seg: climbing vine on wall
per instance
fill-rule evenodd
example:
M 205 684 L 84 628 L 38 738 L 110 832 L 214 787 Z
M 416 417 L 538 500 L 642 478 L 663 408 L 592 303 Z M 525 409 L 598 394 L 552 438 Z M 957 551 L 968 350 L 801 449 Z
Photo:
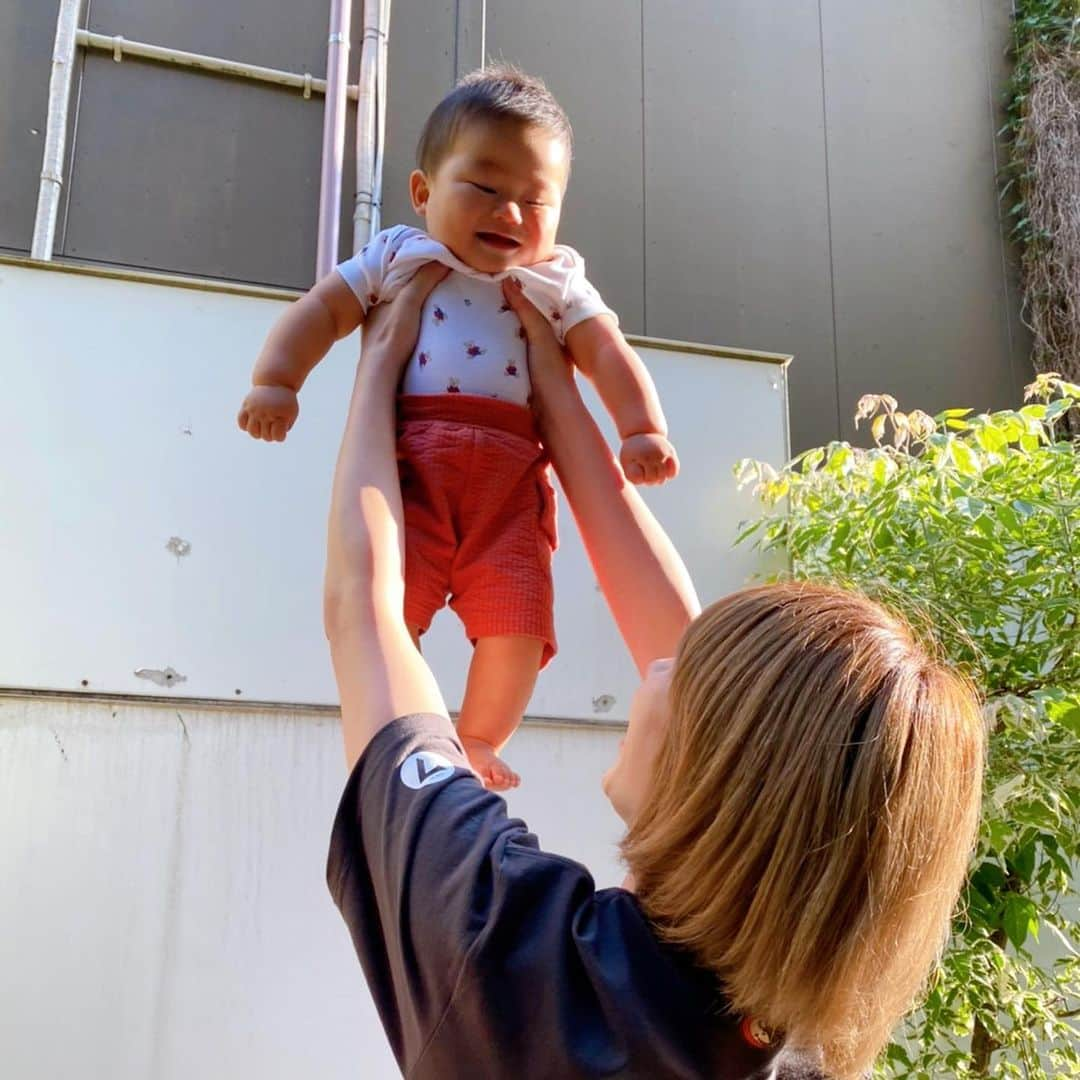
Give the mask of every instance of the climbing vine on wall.
M 1010 149 L 1003 189 L 1021 255 L 1024 319 L 1033 332 L 1033 362 L 1037 372 L 1055 371 L 1074 381 L 1080 379 L 1080 0 L 1016 0 L 1014 22 L 1014 68 L 1009 90 L 1007 133 Z M 1080 422 L 1073 416 L 1068 423 L 1073 434 L 1080 434 Z

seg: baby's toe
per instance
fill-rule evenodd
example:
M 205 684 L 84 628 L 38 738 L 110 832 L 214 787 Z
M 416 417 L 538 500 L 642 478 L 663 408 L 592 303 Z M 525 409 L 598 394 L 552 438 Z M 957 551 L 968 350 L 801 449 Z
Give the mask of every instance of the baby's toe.
M 489 789 L 495 791 L 504 791 L 516 787 L 520 784 L 520 777 L 501 759 L 496 758 L 491 762 L 485 782 Z

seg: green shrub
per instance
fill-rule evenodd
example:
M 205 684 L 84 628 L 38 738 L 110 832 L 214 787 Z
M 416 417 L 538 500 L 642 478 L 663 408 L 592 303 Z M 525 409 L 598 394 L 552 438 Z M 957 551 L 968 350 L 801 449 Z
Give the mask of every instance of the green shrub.
M 1061 436 L 1062 417 L 1080 401 L 1080 387 L 1049 373 L 1030 385 L 1023 408 L 983 415 L 953 408 L 933 418 L 922 412 L 902 413 L 890 395 L 866 395 L 858 404 L 856 423 L 868 421 L 875 446 L 866 450 L 838 441 L 802 454 L 779 471 L 759 462 L 743 461 L 735 468 L 741 484 L 751 483 L 768 510 L 743 530 L 738 540 L 786 554 L 794 577 L 837 581 L 858 587 L 900 610 L 935 638 L 949 658 L 971 676 L 984 694 L 990 747 L 980 842 L 950 943 L 919 1012 L 909 1018 L 879 1065 L 879 1075 L 898 1077 L 980 1076 L 1042 1078 L 1080 1075 L 1075 1017 L 1080 990 L 1076 888 L 1080 832 L 1080 445 Z

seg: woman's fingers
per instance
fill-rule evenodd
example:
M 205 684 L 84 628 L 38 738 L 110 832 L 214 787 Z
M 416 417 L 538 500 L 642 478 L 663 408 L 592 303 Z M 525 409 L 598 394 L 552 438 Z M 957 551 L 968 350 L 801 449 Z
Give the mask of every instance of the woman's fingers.
M 572 380 L 568 358 L 548 320 L 524 294 L 521 284 L 516 279 L 508 278 L 502 282 L 504 296 L 525 330 L 533 389 L 544 395 L 544 385 L 552 375 L 559 381 Z
M 432 261 L 425 264 L 410 280 L 402 290 L 401 297 L 407 304 L 414 304 L 418 307 L 422 306 L 433 288 L 450 273 L 449 267 L 437 262 Z
M 424 303 L 434 287 L 450 272 L 443 264 L 431 262 L 425 264 L 390 302 L 379 304 L 369 310 L 364 327 L 364 353 L 379 352 L 388 363 L 403 366 L 415 347 L 419 332 L 420 315 Z
M 398 326 L 409 320 L 418 320 L 422 308 L 432 290 L 450 272 L 449 268 L 439 262 L 428 262 L 409 280 L 398 295 L 389 305 L 380 304 L 375 310 L 376 317 L 386 317 L 382 310 L 387 307 L 394 311 L 393 326 Z
M 554 334 L 545 318 L 532 302 L 526 297 L 520 282 L 516 278 L 508 277 L 502 281 L 503 295 L 523 325 L 531 344 L 535 342 L 536 337 L 545 333 L 554 339 Z

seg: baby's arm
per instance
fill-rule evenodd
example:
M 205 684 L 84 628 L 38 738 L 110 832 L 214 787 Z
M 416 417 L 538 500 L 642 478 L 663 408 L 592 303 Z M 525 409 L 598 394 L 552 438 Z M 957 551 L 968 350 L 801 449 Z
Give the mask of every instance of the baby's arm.
M 363 321 L 363 306 L 337 271 L 331 271 L 306 294 L 288 307 L 272 327 L 257 359 L 252 377 L 252 386 L 243 403 L 237 419 L 240 427 L 254 437 L 269 441 L 283 441 L 296 419 L 299 410 L 297 394 L 309 374 L 336 341 L 348 335 Z
M 641 360 L 630 346 L 610 315 L 600 314 L 575 325 L 566 333 L 566 342 L 575 364 L 594 384 L 605 406 L 615 421 L 621 441 L 620 462 L 628 479 L 635 484 L 659 484 L 678 474 L 678 458 L 667 436 L 667 426 L 653 381 Z

